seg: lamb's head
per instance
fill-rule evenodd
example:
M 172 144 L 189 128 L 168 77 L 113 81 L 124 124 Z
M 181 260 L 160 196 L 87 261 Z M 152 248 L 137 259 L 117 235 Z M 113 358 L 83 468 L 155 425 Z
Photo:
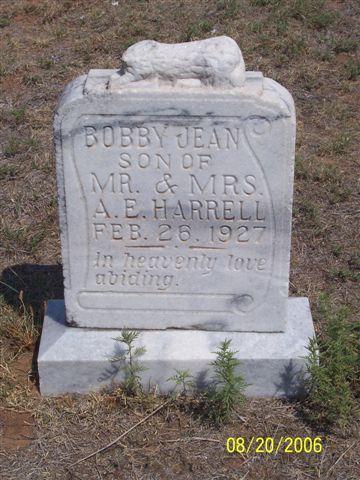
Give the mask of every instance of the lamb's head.
M 145 78 L 153 74 L 152 57 L 152 52 L 157 48 L 158 42 L 151 40 L 145 40 L 137 43 L 129 47 L 123 54 L 122 59 L 124 65 L 124 69 L 129 73 L 127 74 L 133 75 L 133 80 L 138 80 L 142 78 Z
M 151 40 L 145 40 L 137 43 L 129 47 L 124 53 L 122 57 L 123 62 L 127 65 L 131 65 L 139 60 L 144 61 L 151 52 L 157 48 L 158 42 Z

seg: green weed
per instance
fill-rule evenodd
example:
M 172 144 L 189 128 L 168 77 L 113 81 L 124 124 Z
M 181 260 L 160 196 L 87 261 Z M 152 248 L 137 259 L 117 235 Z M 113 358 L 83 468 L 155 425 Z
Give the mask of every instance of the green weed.
M 3 28 L 9 26 L 11 22 L 10 23 L 10 18 L 6 16 L 2 16 L 4 17 L 0 17 L 0 28 Z
M 294 209 L 294 213 L 296 216 L 300 216 L 305 227 L 311 229 L 314 235 L 319 235 L 322 231 L 322 227 L 320 219 L 320 215 L 319 211 L 317 207 L 313 202 L 313 201 L 307 198 L 302 198 L 297 204 Z
M 9 71 L 9 69 L 2 63 L 0 63 L 0 78 L 5 76 L 8 75 Z
M 43 229 L 32 233 L 32 235 L 28 237 L 27 244 L 27 248 L 29 252 L 29 253 L 34 254 L 37 252 L 38 248 L 43 240 L 46 236 L 46 230 L 45 228 Z
M 353 324 L 348 321 L 348 310 L 344 307 L 335 310 L 330 303 L 330 299 L 327 294 L 320 295 L 318 308 L 320 317 L 326 322 L 322 337 L 317 340 L 311 339 L 308 347 L 309 353 L 307 357 L 307 369 L 309 376 L 307 380 L 309 416 L 313 421 L 326 426 L 338 426 L 342 429 L 347 427 L 357 414 L 355 397 L 359 390 L 359 324 Z
M 167 381 L 171 381 L 175 383 L 175 387 L 174 391 L 175 391 L 180 388 L 180 394 L 184 396 L 186 396 L 188 392 L 194 388 L 194 383 L 193 376 L 191 375 L 189 370 L 180 370 L 176 369 L 175 371 L 176 373 L 168 379 L 167 380 Z
M 322 165 L 316 169 L 313 175 L 314 181 L 320 182 L 325 184 L 325 190 L 330 204 L 332 205 L 340 203 L 348 199 L 351 193 L 351 189 L 346 185 L 343 179 L 343 175 L 338 165 Z M 334 153 L 334 151 L 340 152 L 344 152 L 343 148 L 347 148 L 347 144 L 348 140 L 346 140 L 346 144 L 343 144 L 341 139 L 329 143 L 324 149 L 327 153 Z
M 300 155 L 296 155 L 295 162 L 295 177 L 301 179 L 305 179 L 305 180 L 310 178 L 309 167 L 310 166 L 306 165 L 306 160 Z
M 317 77 L 311 73 L 307 71 L 304 70 L 299 73 L 298 78 L 299 85 L 306 90 L 309 91 L 313 90 L 317 85 L 318 81 Z
M 314 173 L 313 178 L 316 182 L 317 181 L 325 183 L 328 182 L 332 183 L 333 182 L 337 182 L 338 180 L 341 176 L 341 172 L 338 166 L 339 165 L 331 165 L 333 164 L 328 165 L 324 164 L 326 165 L 319 165 L 315 172 Z
M 23 77 L 23 81 L 25 85 L 30 86 L 38 86 L 42 84 L 42 79 L 39 75 L 29 74 L 24 74 Z
M 347 63 L 345 66 L 345 76 L 347 80 L 356 80 L 357 78 L 360 74 L 360 61 L 355 59 L 351 58 Z
M 247 386 L 242 375 L 236 372 L 240 364 L 236 357 L 237 352 L 230 349 L 231 340 L 226 338 L 219 346 L 216 352 L 216 359 L 211 364 L 214 368 L 215 372 L 212 384 L 207 395 L 207 408 L 209 417 L 216 423 L 226 422 L 236 407 L 244 403 L 245 399 L 244 392 Z
M 234 17 L 241 8 L 241 4 L 240 0 L 221 0 L 219 3 L 218 7 L 218 11 L 222 10 L 225 18 L 230 18 Z
M 112 357 L 110 362 L 121 362 L 121 369 L 124 375 L 123 386 L 125 393 L 133 396 L 142 393 L 141 373 L 147 369 L 139 362 L 139 358 L 146 352 L 146 347 L 136 347 L 135 342 L 138 338 L 140 334 L 138 331 L 134 331 L 123 329 L 118 337 L 113 339 L 124 344 L 126 348 L 124 353 Z
M 342 181 L 340 180 L 339 179 L 338 183 L 334 184 L 331 185 L 328 192 L 328 198 L 330 205 L 335 205 L 345 201 L 350 197 L 351 193 L 351 189 L 343 185 Z
M 334 55 L 331 49 L 325 46 L 320 47 L 322 48 L 317 48 L 316 51 L 317 57 L 322 61 L 329 61 L 333 59 L 334 57 Z
M 204 34 L 208 33 L 212 30 L 213 26 L 209 21 L 205 20 L 192 24 L 188 26 L 185 32 L 183 40 L 186 41 L 191 41 L 196 39 Z
M 275 26 L 277 35 L 282 36 L 286 34 L 288 30 L 289 26 L 286 16 L 281 16 L 276 19 Z
M 333 257 L 339 258 L 341 256 L 343 249 L 341 245 L 336 245 L 332 247 L 332 254 L 335 256 Z
M 25 226 L 16 226 L 7 224 L 3 221 L 0 225 L 0 235 L 2 239 L 2 245 L 3 251 L 8 252 L 20 251 L 25 253 L 34 254 L 43 239 L 46 235 L 46 230 L 44 227 L 35 231 L 33 225 Z M 21 202 L 19 205 L 15 204 L 14 209 L 19 216 L 21 208 Z
M 24 139 L 22 143 L 23 143 L 24 147 L 25 147 L 31 150 L 35 150 L 39 148 L 39 143 L 37 139 L 33 138 L 26 138 L 28 139 Z
M 334 22 L 337 17 L 336 12 L 330 11 L 326 6 L 324 0 L 296 0 L 290 3 L 289 11 L 290 15 L 313 28 L 320 29 L 324 29 L 330 26 Z
M 139 38 L 130 36 L 126 41 L 122 43 L 122 51 L 124 51 L 129 47 L 134 44 L 139 40 L 137 39 Z
M 347 152 L 347 148 L 349 144 L 350 140 L 350 136 L 346 134 L 342 133 L 341 133 L 330 142 L 328 146 L 328 151 L 329 153 L 333 153 L 336 155 L 341 155 Z
M 300 54 L 304 51 L 305 47 L 305 41 L 303 37 L 292 35 L 288 35 L 285 42 L 282 38 L 279 44 L 280 50 L 283 54 L 284 54 L 288 56 L 289 58 L 293 58 Z
M 351 254 L 349 259 L 348 262 L 349 268 L 352 270 L 360 270 L 360 253 L 353 253 L 355 254 Z
M 348 37 L 346 38 L 341 38 L 333 42 L 333 50 L 336 54 L 340 53 L 345 52 L 347 53 L 356 51 L 358 47 L 358 41 L 356 38 Z
M 8 143 L 5 147 L 4 149 L 4 153 L 5 157 L 12 157 L 21 152 L 22 150 L 22 142 L 18 139 L 14 137 L 11 137 Z
M 319 11 L 315 13 L 310 17 L 310 22 L 312 26 L 319 29 L 326 28 L 332 24 L 335 20 L 337 16 L 336 16 L 335 12 L 327 11 Z
M 21 107 L 19 108 L 15 108 L 10 111 L 10 113 L 16 124 L 20 124 L 24 122 L 26 113 L 26 109 L 25 107 Z
M 18 172 L 18 167 L 15 165 L 8 164 L 6 165 L 0 165 L 0 180 L 15 178 Z
M 50 70 L 54 64 L 53 60 L 51 59 L 46 59 L 44 58 L 39 60 L 39 64 L 40 68 L 46 70 Z
M 253 21 L 249 27 L 249 28 L 252 33 L 259 34 L 263 29 L 263 24 L 262 22 L 258 22 L 254 21 L 254 23 Z
M 11 137 L 8 143 L 4 149 L 4 153 L 5 157 L 12 157 L 18 154 L 23 153 L 29 150 L 37 149 L 39 145 L 37 140 L 35 138 L 19 139 L 15 137 Z
M 278 6 L 282 4 L 282 0 L 251 0 L 251 5 L 259 7 L 271 7 Z
M 344 268 L 337 269 L 333 269 L 329 272 L 333 278 L 338 279 L 344 282 L 348 280 L 355 282 L 358 282 L 360 279 L 360 273 L 352 270 L 348 268 L 344 267 Z

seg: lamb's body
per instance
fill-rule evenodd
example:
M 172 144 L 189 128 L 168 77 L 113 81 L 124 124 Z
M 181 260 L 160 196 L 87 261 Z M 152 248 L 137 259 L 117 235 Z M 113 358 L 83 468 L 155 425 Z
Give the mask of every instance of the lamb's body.
M 204 40 L 175 44 L 165 44 L 150 40 L 141 41 L 133 45 L 126 50 L 122 58 L 125 65 L 125 72 L 119 79 L 121 84 L 148 79 L 156 78 L 173 82 L 179 79 L 199 79 L 202 83 L 215 86 L 230 86 L 237 87 L 243 85 L 245 78 L 245 66 L 241 52 L 235 41 L 228 37 L 222 36 Z

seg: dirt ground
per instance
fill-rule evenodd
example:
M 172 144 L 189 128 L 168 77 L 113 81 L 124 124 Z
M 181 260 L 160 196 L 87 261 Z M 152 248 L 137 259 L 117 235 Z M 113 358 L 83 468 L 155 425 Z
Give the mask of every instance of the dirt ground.
M 350 479 L 360 479 L 359 431 L 355 422 L 345 431 L 326 431 L 308 421 L 303 403 L 269 399 L 249 399 L 227 426 L 215 427 L 199 417 L 196 399 L 172 401 L 112 447 L 76 465 L 72 464 L 105 445 L 141 420 L 166 400 L 153 394 L 141 399 L 126 399 L 118 392 L 48 399 L 40 397 L 37 387 L 36 352 L 46 300 L 63 297 L 52 131 L 52 119 L 60 93 L 69 81 L 92 68 L 113 68 L 119 66 L 122 52 L 134 42 L 148 38 L 166 42 L 179 42 L 227 34 L 239 42 L 248 70 L 259 70 L 283 84 L 294 96 L 297 115 L 297 134 L 290 295 L 309 297 L 317 333 L 320 337 L 327 319 L 319 310 L 319 295 L 326 293 L 333 309 L 346 306 L 349 321 L 355 321 L 359 308 L 359 166 L 357 146 L 359 139 L 359 5 L 357 1 L 273 0 L 128 1 L 88 0 L 18 0 L 1 0 L 0 5 L 1 158 L 0 169 L 0 475 L 6 480 L 43 479 Z M 321 453 L 229 454 L 224 447 L 228 436 L 321 437 L 324 447 Z

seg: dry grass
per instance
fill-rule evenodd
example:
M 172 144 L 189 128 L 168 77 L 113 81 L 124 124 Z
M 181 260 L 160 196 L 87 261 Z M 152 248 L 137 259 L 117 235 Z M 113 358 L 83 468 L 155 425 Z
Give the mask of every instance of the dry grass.
M 115 446 L 100 454 L 75 466 L 67 468 L 70 464 L 103 446 L 132 426 L 161 403 L 162 399 L 150 398 L 147 405 L 142 402 L 134 401 L 126 405 L 119 405 L 116 396 L 98 394 L 80 398 L 68 396 L 58 400 L 42 400 L 33 414 L 37 425 L 36 439 L 26 448 L 6 457 L 2 462 L 2 469 L 7 479 L 25 478 L 30 479 L 97 479 L 166 479 L 170 478 L 199 479 L 222 478 L 231 479 L 250 478 L 277 479 L 284 478 L 355 479 L 358 475 L 358 447 L 353 438 L 340 438 L 333 435 L 323 435 L 325 447 L 323 454 L 286 454 L 280 452 L 276 455 L 254 454 L 243 455 L 226 453 L 225 444 L 227 436 L 273 436 L 278 439 L 282 436 L 312 436 L 318 433 L 305 426 L 296 414 L 298 406 L 270 400 L 254 400 L 249 402 L 238 418 L 225 427 L 215 428 L 201 422 L 191 411 L 188 404 L 176 403 L 167 407 L 131 433 Z M 19 476 L 24 466 L 26 463 L 26 477 Z
M 326 449 L 322 455 L 233 456 L 225 453 L 224 444 L 228 435 L 314 436 L 317 432 L 301 416 L 301 405 L 269 400 L 249 401 L 240 414 L 245 420 L 238 419 L 228 426 L 217 430 L 199 420 L 190 405 L 172 405 L 124 439 L 124 443 L 68 471 L 66 466 L 117 436 L 160 403 L 161 399 L 149 397 L 145 403 L 134 401 L 124 407 L 115 394 L 93 395 L 81 398 L 40 399 L 32 382 L 32 355 L 46 299 L 62 297 L 59 234 L 57 217 L 55 172 L 52 143 L 52 117 L 60 92 L 69 81 L 92 68 L 115 68 L 127 45 L 146 38 L 175 42 L 226 34 L 233 37 L 242 49 L 248 70 L 261 70 L 287 87 L 293 94 L 297 110 L 297 158 L 295 184 L 291 274 L 291 294 L 310 298 L 319 336 L 326 321 L 317 308 L 319 292 L 327 292 L 334 306 L 347 305 L 350 320 L 354 320 L 359 308 L 359 242 L 357 157 L 359 82 L 358 29 L 359 7 L 356 1 L 279 0 L 121 1 L 103 1 L 2 0 L 0 7 L 1 54 L 0 61 L 1 102 L 0 221 L 1 304 L 0 309 L 0 358 L 1 390 L 0 428 L 12 421 L 8 411 L 27 411 L 34 430 L 25 446 L 15 454 L 9 453 L 8 443 L 0 446 L 1 474 L 7 479 L 97 479 L 228 478 L 354 479 L 360 477 L 356 430 L 341 437 L 339 432 L 326 436 Z M 192 436 L 219 439 L 220 443 L 192 440 Z M 19 370 L 19 362 L 27 363 Z

